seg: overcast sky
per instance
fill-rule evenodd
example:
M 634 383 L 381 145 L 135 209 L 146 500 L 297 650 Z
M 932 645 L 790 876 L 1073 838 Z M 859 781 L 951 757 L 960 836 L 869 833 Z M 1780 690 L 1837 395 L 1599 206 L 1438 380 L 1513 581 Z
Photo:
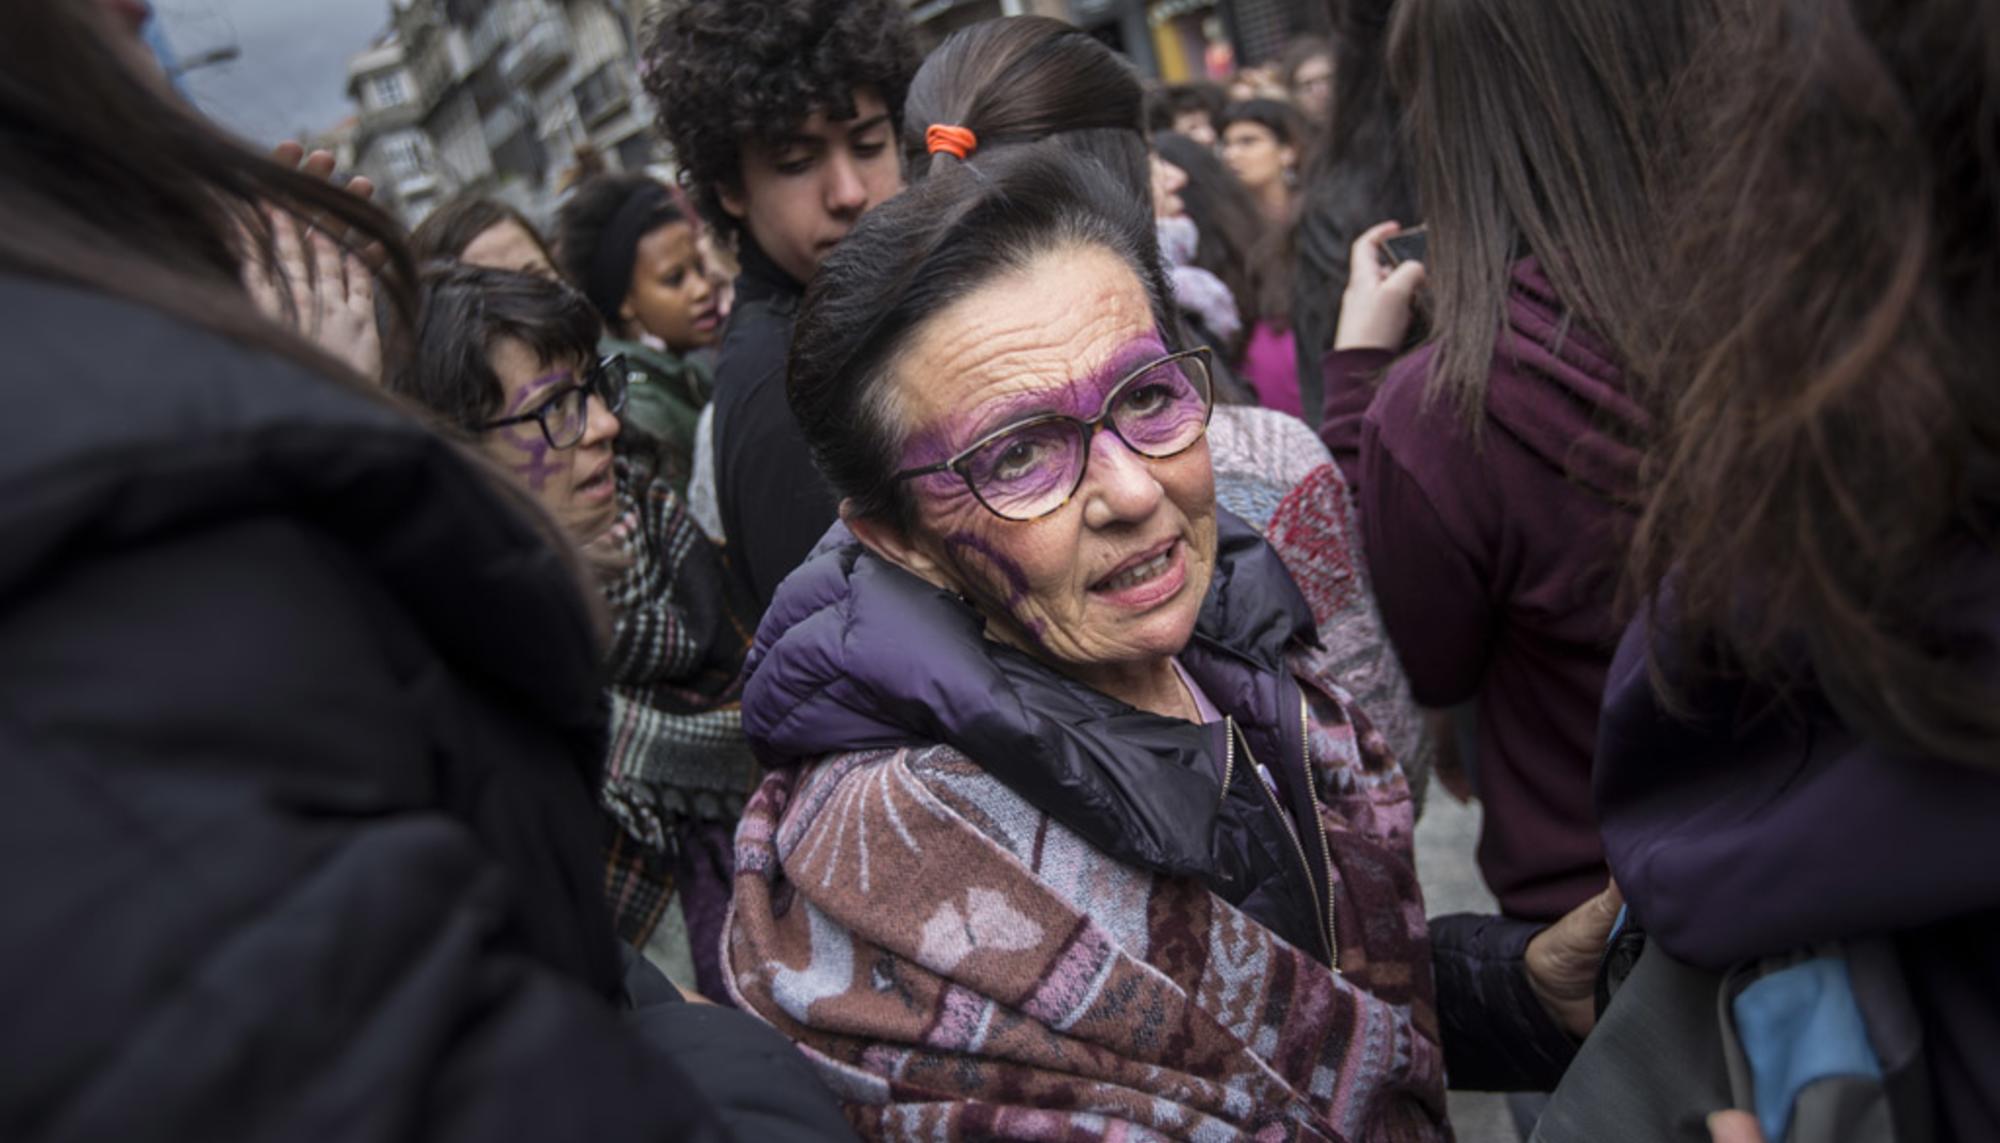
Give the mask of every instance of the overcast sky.
M 389 0 L 152 0 L 174 51 L 185 58 L 228 43 L 241 48 L 241 58 L 185 75 L 183 85 L 191 99 L 225 125 L 258 142 L 268 144 L 293 136 L 302 129 L 316 131 L 328 128 L 350 112 L 345 92 L 345 62 L 388 25 Z

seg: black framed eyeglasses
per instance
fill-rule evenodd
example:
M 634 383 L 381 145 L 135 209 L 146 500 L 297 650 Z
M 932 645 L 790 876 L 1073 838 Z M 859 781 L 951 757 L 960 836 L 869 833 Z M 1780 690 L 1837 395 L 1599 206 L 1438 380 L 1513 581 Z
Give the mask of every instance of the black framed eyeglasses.
M 1111 389 L 1097 416 L 1086 421 L 1060 414 L 1044 414 L 994 431 L 942 463 L 895 473 L 896 482 L 948 471 L 956 473 L 985 508 L 1003 519 L 1028 522 L 1056 512 L 1072 498 L 1086 475 L 1091 444 L 1097 431 L 1106 425 L 1133 453 L 1153 459 L 1167 459 L 1192 447 L 1206 432 L 1214 400 L 1205 346 L 1162 357 L 1132 372 Z
M 534 409 L 524 414 L 497 419 L 477 426 L 479 431 L 490 431 L 531 422 L 537 423 L 549 445 L 556 450 L 577 446 L 586 433 L 588 421 L 587 403 L 590 395 L 596 395 L 614 416 L 624 407 L 629 389 L 628 366 L 622 355 L 602 357 L 584 369 L 580 377 L 572 373 L 572 383 L 556 389 Z

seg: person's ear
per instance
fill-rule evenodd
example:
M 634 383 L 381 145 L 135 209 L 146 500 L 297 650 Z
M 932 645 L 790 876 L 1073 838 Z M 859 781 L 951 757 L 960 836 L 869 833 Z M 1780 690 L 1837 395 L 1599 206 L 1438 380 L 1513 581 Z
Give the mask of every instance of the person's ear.
M 740 186 L 731 186 L 725 183 L 716 186 L 718 201 L 726 213 L 740 222 L 748 215 L 748 198 Z
M 873 554 L 942 589 L 956 592 L 961 589 L 944 566 L 892 520 L 855 513 L 852 499 L 844 499 L 840 506 L 840 518 L 854 536 Z

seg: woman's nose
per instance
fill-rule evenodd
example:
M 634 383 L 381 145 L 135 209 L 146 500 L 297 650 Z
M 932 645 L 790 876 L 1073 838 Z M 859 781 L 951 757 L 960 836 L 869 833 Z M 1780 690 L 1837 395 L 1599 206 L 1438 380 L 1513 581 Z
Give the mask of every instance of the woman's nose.
M 615 440 L 620 434 L 622 426 L 619 419 L 597 394 L 593 393 L 586 404 L 587 415 L 586 430 L 581 445 L 587 447 Z
M 1144 519 L 1157 509 L 1165 492 L 1152 470 L 1151 461 L 1132 450 L 1107 424 L 1093 439 L 1084 485 L 1080 492 L 1084 499 L 1085 523 L 1094 528 Z

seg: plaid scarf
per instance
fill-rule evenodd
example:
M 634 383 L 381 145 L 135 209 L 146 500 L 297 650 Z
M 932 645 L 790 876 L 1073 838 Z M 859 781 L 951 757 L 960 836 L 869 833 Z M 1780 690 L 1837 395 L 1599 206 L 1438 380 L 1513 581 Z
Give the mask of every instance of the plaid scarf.
M 758 767 L 740 728 L 740 667 L 750 640 L 715 548 L 700 531 L 671 486 L 628 458 L 617 461 L 618 517 L 611 531 L 617 554 L 603 592 L 615 619 L 609 660 L 610 745 L 602 797 L 623 836 L 607 850 L 609 896 L 621 936 L 638 945 L 651 933 L 672 894 L 679 826 L 686 820 L 734 823 L 758 777 Z

